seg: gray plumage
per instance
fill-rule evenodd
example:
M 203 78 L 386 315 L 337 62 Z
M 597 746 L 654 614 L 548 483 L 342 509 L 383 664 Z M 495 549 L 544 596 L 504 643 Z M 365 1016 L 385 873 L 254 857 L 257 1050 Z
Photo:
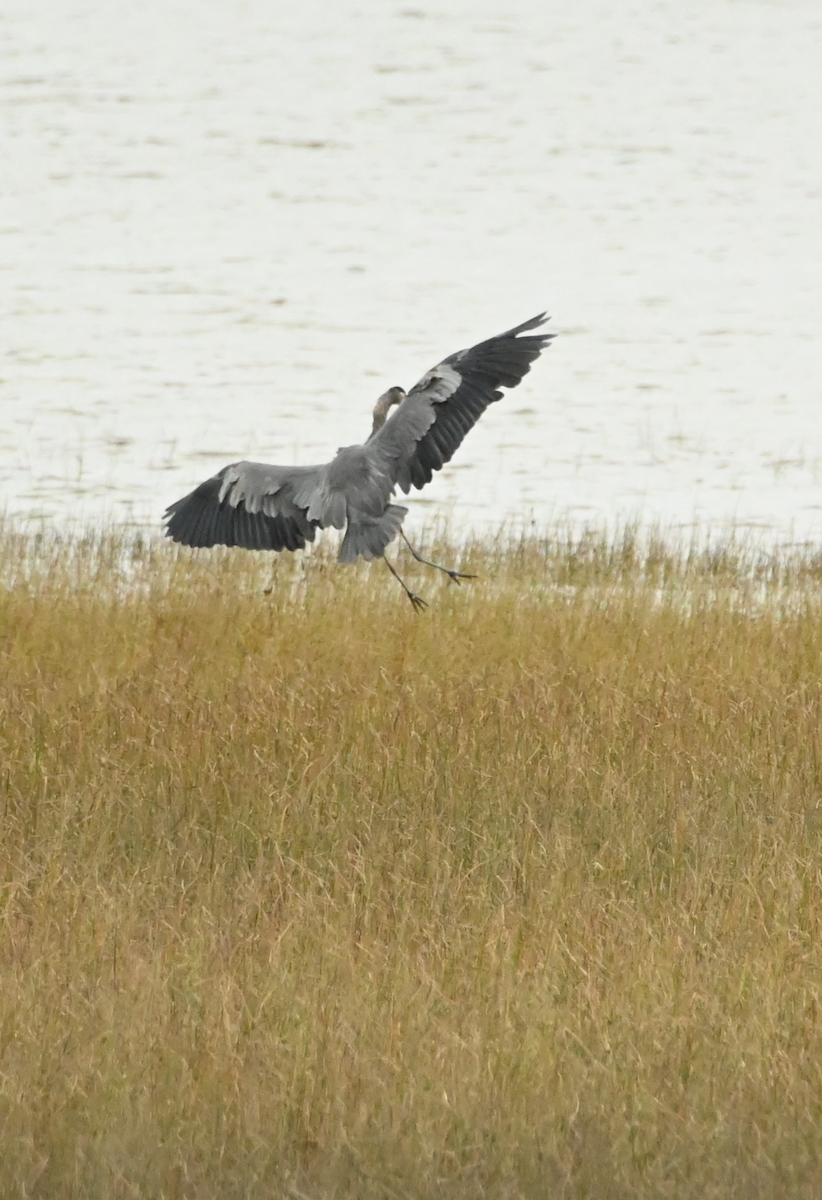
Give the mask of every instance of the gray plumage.
M 399 387 L 389 389 L 375 404 L 372 433 L 364 444 L 341 448 L 329 463 L 315 466 L 279 466 L 250 462 L 230 464 L 165 511 L 166 534 L 177 542 L 194 547 L 231 546 L 274 551 L 303 549 L 320 528 L 346 529 L 338 557 L 344 563 L 379 558 L 400 532 L 407 508 L 390 502 L 397 487 L 407 494 L 412 487 L 421 489 L 451 457 L 488 405 L 502 398 L 500 388 L 517 386 L 553 335 L 528 333 L 546 323 L 544 313 L 506 332 L 451 355 L 426 374 L 407 394 Z

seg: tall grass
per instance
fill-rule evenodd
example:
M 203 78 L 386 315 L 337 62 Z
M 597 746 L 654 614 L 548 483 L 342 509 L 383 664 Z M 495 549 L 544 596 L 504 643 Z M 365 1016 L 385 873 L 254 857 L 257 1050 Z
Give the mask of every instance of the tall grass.
M 345 1200 L 592 1197 L 601 1200 L 818 1197 L 822 1194 L 822 615 L 819 562 L 807 556 L 769 556 L 739 545 L 670 549 L 660 540 L 545 537 L 472 544 L 459 553 L 478 581 L 460 588 L 408 571 L 432 608 L 417 617 L 382 564 L 340 569 L 327 554 L 275 558 L 230 551 L 196 555 L 124 535 L 28 536 L 7 528 L 0 539 L 0 1196 Z M 445 562 L 454 547 L 430 547 Z

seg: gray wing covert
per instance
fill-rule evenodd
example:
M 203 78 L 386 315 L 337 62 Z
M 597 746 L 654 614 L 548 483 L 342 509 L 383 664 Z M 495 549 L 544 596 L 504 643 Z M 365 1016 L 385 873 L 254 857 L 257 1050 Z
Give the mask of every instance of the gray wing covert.
M 530 336 L 519 336 L 544 324 L 547 318 L 542 313 L 509 331 L 451 355 L 418 382 L 381 428 L 368 442 L 391 462 L 393 479 L 407 494 L 412 485 L 419 489 L 431 480 L 433 473 L 449 461 L 467 433 L 490 404 L 502 398 L 500 388 L 517 386 L 554 335 L 544 333 Z
M 314 540 L 318 522 L 308 519 L 307 512 L 323 467 L 285 467 L 249 462 L 230 464 L 168 508 L 164 514 L 166 535 L 175 541 L 191 547 L 234 546 L 258 550 L 298 550 Z

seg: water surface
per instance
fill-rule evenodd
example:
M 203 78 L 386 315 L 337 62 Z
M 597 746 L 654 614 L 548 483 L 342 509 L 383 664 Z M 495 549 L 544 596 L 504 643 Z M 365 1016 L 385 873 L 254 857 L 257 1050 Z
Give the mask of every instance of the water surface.
M 0 504 L 12 512 L 60 521 L 114 519 L 156 525 L 164 506 L 230 460 L 319 461 L 368 433 L 373 400 L 388 384 L 410 385 L 442 356 L 548 308 L 560 337 L 522 386 L 484 416 L 447 470 L 415 501 L 412 525 L 442 512 L 461 525 L 496 526 L 503 517 L 599 524 L 638 517 L 676 527 L 737 521 L 770 539 L 817 538 L 822 534 L 820 405 L 822 292 L 821 11 L 815 0 L 724 0 L 703 4 L 475 0 L 362 5 L 346 0 L 274 5 L 267 1 L 113 5 L 97 0 L 8 0 L 0 17 L 0 417 Z

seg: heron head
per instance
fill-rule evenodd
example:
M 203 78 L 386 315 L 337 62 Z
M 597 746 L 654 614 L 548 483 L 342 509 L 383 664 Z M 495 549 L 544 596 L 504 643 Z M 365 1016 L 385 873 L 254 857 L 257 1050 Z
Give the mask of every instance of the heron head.
M 388 389 L 377 401 L 373 411 L 373 418 L 372 435 L 378 431 L 384 424 L 387 418 L 389 411 L 393 405 L 399 405 L 405 398 L 406 394 L 403 388 L 395 386 Z

